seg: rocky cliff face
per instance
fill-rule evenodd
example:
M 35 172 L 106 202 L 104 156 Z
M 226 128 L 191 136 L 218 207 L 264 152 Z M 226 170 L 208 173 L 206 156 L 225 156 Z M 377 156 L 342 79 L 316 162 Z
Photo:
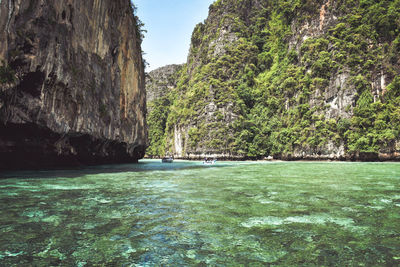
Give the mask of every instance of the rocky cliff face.
M 183 65 L 168 65 L 152 71 L 146 76 L 147 109 L 149 126 L 148 133 L 149 131 L 149 146 L 146 152 L 146 157 L 162 157 L 166 155 L 165 146 L 165 132 L 167 120 L 170 111 L 169 107 L 173 101 L 173 96 L 176 92 L 177 84 Z
M 82 1 L 74 0 L 60 1 L 38 0 L 1 0 L 0 5 L 0 57 L 2 73 L 0 99 L 0 168 L 54 166 L 76 164 L 96 164 L 110 162 L 131 162 L 143 157 L 147 139 L 145 115 L 146 109 L 144 72 L 140 44 L 140 31 L 129 0 L 103 1 L 94 0 Z
M 147 106 L 149 109 L 149 104 L 155 100 L 161 98 L 165 96 L 176 87 L 179 75 L 179 71 L 182 69 L 183 65 L 175 64 L 171 64 L 173 65 L 168 65 L 154 70 L 148 73 L 146 80 L 146 96 Z
M 315 1 L 217 0 L 210 8 L 208 19 L 194 28 L 188 61 L 177 82 L 177 89 L 169 106 L 170 112 L 166 123 L 165 148 L 177 157 L 192 158 L 211 156 L 234 158 L 262 158 L 272 154 L 275 158 L 290 159 L 351 159 L 369 160 L 400 159 L 400 123 L 398 119 L 400 98 L 400 30 L 400 5 L 398 1 L 373 1 L 323 0 Z

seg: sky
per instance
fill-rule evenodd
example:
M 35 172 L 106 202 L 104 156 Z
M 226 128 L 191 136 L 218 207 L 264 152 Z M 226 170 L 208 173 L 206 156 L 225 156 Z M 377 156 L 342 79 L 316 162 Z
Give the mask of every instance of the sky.
M 206 20 L 208 13 L 208 8 L 215 0 L 134 0 L 132 1 L 137 8 L 136 14 L 144 24 L 144 28 L 147 32 L 142 44 L 142 49 L 145 53 L 143 57 L 150 65 L 146 67 L 146 72 L 150 71 L 169 64 L 178 64 L 185 63 L 186 61 L 190 46 L 191 35 L 195 25 Z

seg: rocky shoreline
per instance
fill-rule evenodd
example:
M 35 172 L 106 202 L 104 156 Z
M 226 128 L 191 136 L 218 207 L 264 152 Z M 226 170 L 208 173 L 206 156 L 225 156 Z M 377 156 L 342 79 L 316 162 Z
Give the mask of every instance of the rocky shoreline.
M 184 157 L 180 156 L 174 157 L 174 159 L 183 160 L 204 160 L 204 158 L 218 159 L 220 161 L 319 161 L 323 162 L 328 161 L 347 162 L 400 162 L 400 153 L 387 154 L 381 153 L 358 153 L 353 155 L 348 155 L 340 157 L 326 157 L 318 155 L 309 155 L 302 157 L 297 157 L 286 155 L 265 157 L 261 158 L 241 157 L 237 156 L 235 157 L 222 155 L 212 154 L 208 155 L 204 154 L 195 156 L 188 156 Z M 151 157 L 145 156 L 144 159 L 161 159 L 161 157 Z

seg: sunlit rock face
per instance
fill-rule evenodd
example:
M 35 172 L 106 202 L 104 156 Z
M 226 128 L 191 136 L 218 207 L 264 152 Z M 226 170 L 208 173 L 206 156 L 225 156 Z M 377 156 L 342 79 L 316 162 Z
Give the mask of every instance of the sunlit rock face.
M 179 72 L 182 68 L 184 64 L 172 64 L 162 67 L 158 68 L 148 73 L 146 80 L 146 94 L 147 108 L 149 108 L 149 104 L 153 101 L 160 98 L 165 96 L 168 92 L 174 88 L 176 88 L 176 84 L 178 80 Z
M 362 2 L 324 0 L 318 1 L 298 1 L 289 5 L 284 1 L 250 0 L 219 0 L 210 5 L 208 19 L 197 25 L 193 31 L 188 59 L 176 81 L 177 89 L 169 109 L 170 113 L 165 129 L 165 151 L 179 158 L 197 159 L 207 157 L 215 157 L 228 159 L 265 158 L 272 155 L 275 159 L 296 160 L 400 160 L 399 139 L 399 127 L 397 107 L 400 88 L 399 32 L 399 10 L 394 1 Z
M 96 0 L 81 1 L 77 0 L 58 1 L 42 0 L 11 0 L 0 2 L 0 59 L 2 66 L 8 66 L 15 78 L 1 83 L 0 102 L 0 168 L 27 167 L 36 167 L 117 162 L 133 162 L 144 156 L 147 137 L 145 115 L 146 111 L 144 71 L 140 43 L 140 31 L 129 0 L 100 1 Z

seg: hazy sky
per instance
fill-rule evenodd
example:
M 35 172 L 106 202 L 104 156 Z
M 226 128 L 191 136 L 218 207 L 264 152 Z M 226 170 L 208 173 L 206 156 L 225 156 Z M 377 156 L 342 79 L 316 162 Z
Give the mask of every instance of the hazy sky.
M 207 18 L 209 5 L 215 0 L 132 0 L 137 8 L 137 14 L 142 22 L 145 24 L 144 29 L 148 31 L 142 44 L 142 49 L 145 53 L 144 58 L 151 65 L 145 70 L 148 72 L 164 65 L 185 63 L 190 45 L 191 34 L 196 24 L 202 22 Z

